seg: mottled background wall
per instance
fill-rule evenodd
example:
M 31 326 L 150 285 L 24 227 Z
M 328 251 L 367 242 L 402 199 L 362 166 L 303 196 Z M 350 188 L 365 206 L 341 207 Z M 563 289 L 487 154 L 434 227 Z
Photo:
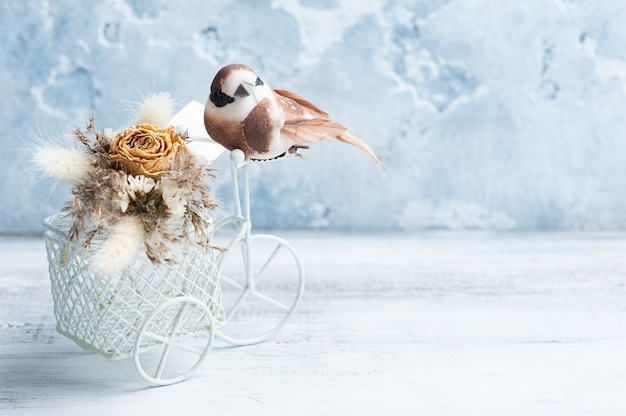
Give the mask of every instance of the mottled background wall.
M 123 128 L 129 120 L 128 104 L 151 91 L 170 91 L 181 106 L 192 100 L 205 101 L 213 74 L 226 63 L 250 63 L 271 87 L 294 90 L 323 108 L 370 144 L 388 168 L 384 173 L 363 153 L 340 143 L 316 144 L 306 153 L 307 159 L 254 167 L 252 174 L 255 228 L 400 229 L 626 229 L 626 39 L 626 1 L 541 0 L 353 1 L 327 0 L 223 1 L 120 0 L 72 1 L 3 0 L 0 4 L 0 127 L 0 169 L 3 177 L 0 190 L 0 232 L 40 232 L 42 218 L 56 211 L 69 194 L 63 185 L 50 193 L 51 181 L 40 179 L 29 163 L 28 146 L 38 137 L 60 137 L 94 114 L 98 127 Z M 226 159 L 217 161 L 217 192 L 227 201 L 228 179 Z

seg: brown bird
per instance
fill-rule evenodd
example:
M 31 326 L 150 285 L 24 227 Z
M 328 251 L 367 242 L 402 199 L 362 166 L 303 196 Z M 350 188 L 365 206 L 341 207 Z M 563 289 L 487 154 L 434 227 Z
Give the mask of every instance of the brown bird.
M 283 90 L 272 90 L 249 66 L 241 64 L 232 64 L 224 67 L 218 71 L 211 85 L 210 94 L 205 107 L 204 120 L 206 130 L 213 139 L 229 150 L 240 149 L 247 158 L 255 160 L 267 160 L 296 154 L 297 148 L 308 148 L 307 143 L 335 139 L 355 146 L 366 152 L 382 167 L 382 164 L 368 145 L 357 137 L 349 133 L 345 126 L 330 119 L 327 113 L 305 99 L 291 92 Z

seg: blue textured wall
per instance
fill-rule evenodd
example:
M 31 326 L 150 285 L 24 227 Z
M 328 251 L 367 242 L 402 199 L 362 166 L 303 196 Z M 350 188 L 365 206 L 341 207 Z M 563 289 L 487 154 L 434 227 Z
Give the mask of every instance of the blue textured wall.
M 293 90 L 319 105 L 369 143 L 388 167 L 384 173 L 363 153 L 340 143 L 316 144 L 306 153 L 307 159 L 256 167 L 252 171 L 255 228 L 415 229 L 432 228 L 473 229 L 626 229 L 626 47 L 626 2 L 450 0 L 446 1 L 301 1 L 294 0 L 258 1 L 151 1 L 147 0 L 51 1 L 0 1 L 0 39 L 1 145 L 0 232 L 39 232 L 42 217 L 56 211 L 69 194 L 63 185 L 50 193 L 51 181 L 41 179 L 29 163 L 28 147 L 38 137 L 60 137 L 94 113 L 98 127 L 123 128 L 129 120 L 128 103 L 151 91 L 171 91 L 181 106 L 191 100 L 205 101 L 213 74 L 226 63 L 250 63 L 270 86 Z M 228 201 L 226 162 L 218 161 L 216 194 Z

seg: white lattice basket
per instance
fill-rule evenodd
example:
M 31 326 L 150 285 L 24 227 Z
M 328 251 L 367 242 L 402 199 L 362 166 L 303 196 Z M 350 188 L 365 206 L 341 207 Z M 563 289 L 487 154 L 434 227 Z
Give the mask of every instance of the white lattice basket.
M 190 246 L 187 252 L 181 254 L 180 264 L 166 266 L 153 264 L 141 250 L 128 268 L 118 276 L 104 276 L 96 274 L 89 268 L 89 257 L 84 247 L 76 243 L 68 242 L 67 235 L 72 222 L 56 216 L 45 219 L 46 231 L 44 235 L 47 251 L 55 315 L 58 332 L 71 339 L 84 348 L 97 352 L 106 357 L 115 359 L 128 357 L 164 343 L 175 333 L 177 338 L 209 331 L 213 334 L 216 330 L 207 326 L 219 325 L 224 319 L 218 273 L 212 253 L 207 254 L 200 248 Z M 186 300 L 192 307 L 187 308 L 166 308 L 178 299 Z M 140 337 L 143 332 L 151 336 Z

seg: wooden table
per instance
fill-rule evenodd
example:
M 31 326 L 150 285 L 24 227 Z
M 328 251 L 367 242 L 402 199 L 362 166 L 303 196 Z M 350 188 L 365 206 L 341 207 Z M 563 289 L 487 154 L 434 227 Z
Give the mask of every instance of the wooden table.
M 348 234 L 325 232 L 279 232 L 299 250 L 307 272 L 306 290 L 299 310 L 276 337 L 262 344 L 235 348 L 216 344 L 203 367 L 188 381 L 168 387 L 148 387 L 137 374 L 130 359 L 112 361 L 85 350 L 56 333 L 44 245 L 41 238 L 0 237 L 0 415 L 123 415 L 127 414 L 218 415 L 358 415 L 403 414 L 420 415 L 626 415 L 626 233 L 382 233 Z

